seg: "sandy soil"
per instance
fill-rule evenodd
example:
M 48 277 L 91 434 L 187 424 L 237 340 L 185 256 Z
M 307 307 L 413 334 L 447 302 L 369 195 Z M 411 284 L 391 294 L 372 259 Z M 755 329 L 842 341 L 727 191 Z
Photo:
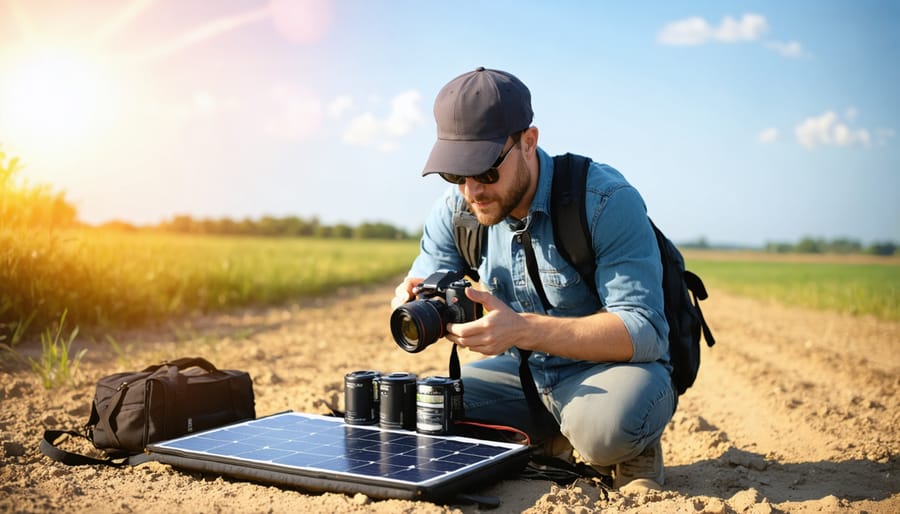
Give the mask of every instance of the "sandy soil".
M 794 512 L 900 512 L 900 395 L 900 324 L 776 306 L 712 291 L 704 309 L 718 339 L 717 347 L 706 349 L 698 383 L 685 396 L 663 439 L 668 478 L 664 491 L 640 495 L 604 494 L 593 483 L 582 481 L 562 488 L 551 482 L 518 479 L 500 482 L 476 492 L 501 497 L 502 505 L 493 512 L 557 513 L 602 511 L 667 513 Z M 446 342 L 412 356 L 396 348 L 387 329 L 392 284 L 366 290 L 341 292 L 327 298 L 284 307 L 202 317 L 155 329 L 115 334 L 127 355 L 119 356 L 106 344 L 82 342 L 89 350 L 73 383 L 50 391 L 43 389 L 37 376 L 22 366 L 5 366 L 0 387 L 0 512 L 413 512 L 479 512 L 478 506 L 373 499 L 362 495 L 318 494 L 180 471 L 155 462 L 124 469 L 64 466 L 42 456 L 37 446 L 44 428 L 77 428 L 87 420 L 97 378 L 183 356 L 204 356 L 222 368 L 248 370 L 254 380 L 257 413 L 261 416 L 286 410 L 326 413 L 325 401 L 343 406 L 343 374 L 356 368 L 414 372 L 423 375 L 446 374 Z M 24 355 L 37 355 L 41 345 L 32 343 L 18 347 Z M 463 353 L 464 362 L 478 357 Z

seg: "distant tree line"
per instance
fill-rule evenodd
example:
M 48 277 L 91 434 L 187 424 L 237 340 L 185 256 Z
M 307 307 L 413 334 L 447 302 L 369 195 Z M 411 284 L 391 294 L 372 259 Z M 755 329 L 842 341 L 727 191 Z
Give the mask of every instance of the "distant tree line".
M 823 238 L 805 237 L 796 243 L 772 242 L 766 244 L 765 251 L 772 253 L 793 253 L 816 254 L 857 254 L 861 253 L 882 256 L 894 256 L 897 252 L 897 244 L 891 241 L 875 242 L 869 245 L 864 245 L 858 241 L 847 238 L 837 238 L 829 241 Z
M 881 256 L 892 256 L 897 254 L 898 247 L 896 243 L 888 241 L 884 242 L 875 242 L 869 245 L 864 245 L 858 241 L 843 237 L 829 241 L 823 238 L 804 237 L 797 243 L 783 242 L 767 242 L 763 250 L 769 253 L 838 254 L 865 254 Z M 738 249 L 759 250 L 755 248 L 717 245 L 709 243 L 705 237 L 701 237 L 696 240 L 676 243 L 680 249 L 690 249 L 709 250 L 713 249 L 724 250 L 733 250 Z
M 365 222 L 355 226 L 340 223 L 332 225 L 323 224 L 316 218 L 306 219 L 295 216 L 278 217 L 264 216 L 258 219 L 245 218 L 240 220 L 235 220 L 226 217 L 215 219 L 209 218 L 195 219 L 188 215 L 177 215 L 154 226 L 139 227 L 122 221 L 107 222 L 101 227 L 130 231 L 147 229 L 186 234 L 279 237 L 314 237 L 348 239 L 410 239 L 417 236 L 387 223 L 379 222 Z
M 129 231 L 150 230 L 192 234 L 265 236 L 270 237 L 316 237 L 350 239 L 412 239 L 420 237 L 421 232 L 413 234 L 384 222 L 365 222 L 356 226 L 345 224 L 325 225 L 316 218 L 306 219 L 295 216 L 278 217 L 264 216 L 258 219 L 195 219 L 188 215 L 177 215 L 154 226 L 139 226 L 123 221 L 115 220 L 102 224 L 101 228 Z M 6 154 L 0 145 L 0 229 L 25 230 L 37 228 L 64 228 L 82 226 L 75 206 L 65 198 L 64 192 L 53 191 L 47 185 L 30 185 L 19 176 L 24 167 L 18 158 Z M 767 242 L 763 250 L 772 253 L 841 254 L 865 254 L 888 256 L 897 255 L 898 245 L 892 241 L 875 242 L 869 245 L 844 237 L 828 240 L 823 238 L 805 237 L 796 243 L 782 242 Z M 678 247 L 686 249 L 735 249 L 709 243 L 704 236 L 694 241 L 679 242 Z

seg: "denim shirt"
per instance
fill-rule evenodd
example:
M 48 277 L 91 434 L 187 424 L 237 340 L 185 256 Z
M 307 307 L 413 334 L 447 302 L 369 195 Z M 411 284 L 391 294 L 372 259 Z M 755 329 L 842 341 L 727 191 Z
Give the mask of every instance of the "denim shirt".
M 586 209 L 597 265 L 594 282 L 606 309 L 622 318 L 631 338 L 633 349 L 632 362 L 668 361 L 668 327 L 664 313 L 661 283 L 662 271 L 657 243 L 647 216 L 643 199 L 618 171 L 604 164 L 592 163 L 586 190 Z M 537 188 L 526 219 L 535 253 L 542 285 L 552 308 L 546 313 L 527 272 L 524 249 L 516 236 L 516 228 L 521 227 L 520 221 L 511 217 L 488 228 L 487 242 L 479 272 L 483 285 L 516 312 L 531 312 L 563 317 L 582 317 L 596 313 L 602 307 L 576 269 L 561 256 L 555 245 L 549 209 L 554 159 L 538 147 L 540 171 Z M 423 278 L 440 269 L 465 270 L 467 266 L 455 247 L 452 218 L 454 207 L 461 195 L 457 186 L 451 186 L 435 204 L 426 220 L 419 254 L 408 275 Z M 551 356 L 543 354 L 537 360 L 545 360 Z

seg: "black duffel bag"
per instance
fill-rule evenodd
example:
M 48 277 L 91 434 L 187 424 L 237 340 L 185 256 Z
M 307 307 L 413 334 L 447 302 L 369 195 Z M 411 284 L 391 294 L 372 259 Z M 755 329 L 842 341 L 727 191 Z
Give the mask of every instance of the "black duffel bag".
M 243 371 L 217 369 L 214 365 L 202 358 L 184 358 L 149 367 L 139 372 L 123 372 L 104 377 L 98 381 L 90 417 L 83 431 L 46 430 L 40 446 L 43 453 L 53 459 L 70 465 L 87 464 L 106 464 L 119 465 L 128 461 L 130 456 L 141 454 L 147 444 L 256 417 L 252 381 L 249 374 Z M 103 460 L 61 450 L 56 444 L 63 435 L 84 437 L 109 457 Z

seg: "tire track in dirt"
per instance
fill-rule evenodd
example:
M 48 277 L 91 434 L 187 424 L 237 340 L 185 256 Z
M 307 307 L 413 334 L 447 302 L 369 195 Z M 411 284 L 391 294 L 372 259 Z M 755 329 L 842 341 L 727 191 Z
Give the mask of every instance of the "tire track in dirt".
M 741 309 L 710 309 L 710 315 L 721 322 L 722 329 L 717 331 L 722 342 L 705 355 L 709 357 L 702 367 L 700 381 L 704 380 L 703 373 L 720 374 L 709 378 L 721 387 L 732 387 L 739 376 L 744 382 L 740 386 L 766 398 L 763 404 L 736 391 L 726 395 L 759 408 L 770 420 L 774 432 L 788 435 L 785 455 L 835 457 L 835 453 L 848 457 L 887 462 L 890 456 L 900 454 L 900 435 L 896 429 L 900 404 L 900 359 L 898 353 L 883 351 L 900 342 L 900 331 L 895 324 L 813 311 L 789 310 L 727 297 L 728 302 L 743 304 Z M 878 361 L 859 356 L 861 348 L 879 347 Z M 764 433 L 758 433 L 752 440 L 766 440 Z M 745 426 L 752 426 L 756 420 L 746 419 Z M 706 401 L 715 401 L 715 397 L 706 396 Z
M 667 434 L 669 465 L 674 465 L 674 486 L 690 495 L 707 494 L 723 497 L 751 488 L 774 503 L 799 507 L 793 503 L 839 495 L 844 503 L 817 503 L 817 508 L 840 510 L 851 500 L 885 499 L 897 506 L 899 486 L 897 459 L 900 448 L 898 433 L 898 354 L 886 351 L 900 339 L 897 324 L 820 312 L 784 308 L 712 291 L 713 302 L 703 308 L 717 338 L 717 347 L 703 349 L 703 361 L 696 385 L 684 396 Z M 881 343 L 877 362 L 860 356 L 860 350 Z M 680 474 L 714 475 L 714 480 L 705 484 Z M 684 452 L 702 442 L 699 450 Z

